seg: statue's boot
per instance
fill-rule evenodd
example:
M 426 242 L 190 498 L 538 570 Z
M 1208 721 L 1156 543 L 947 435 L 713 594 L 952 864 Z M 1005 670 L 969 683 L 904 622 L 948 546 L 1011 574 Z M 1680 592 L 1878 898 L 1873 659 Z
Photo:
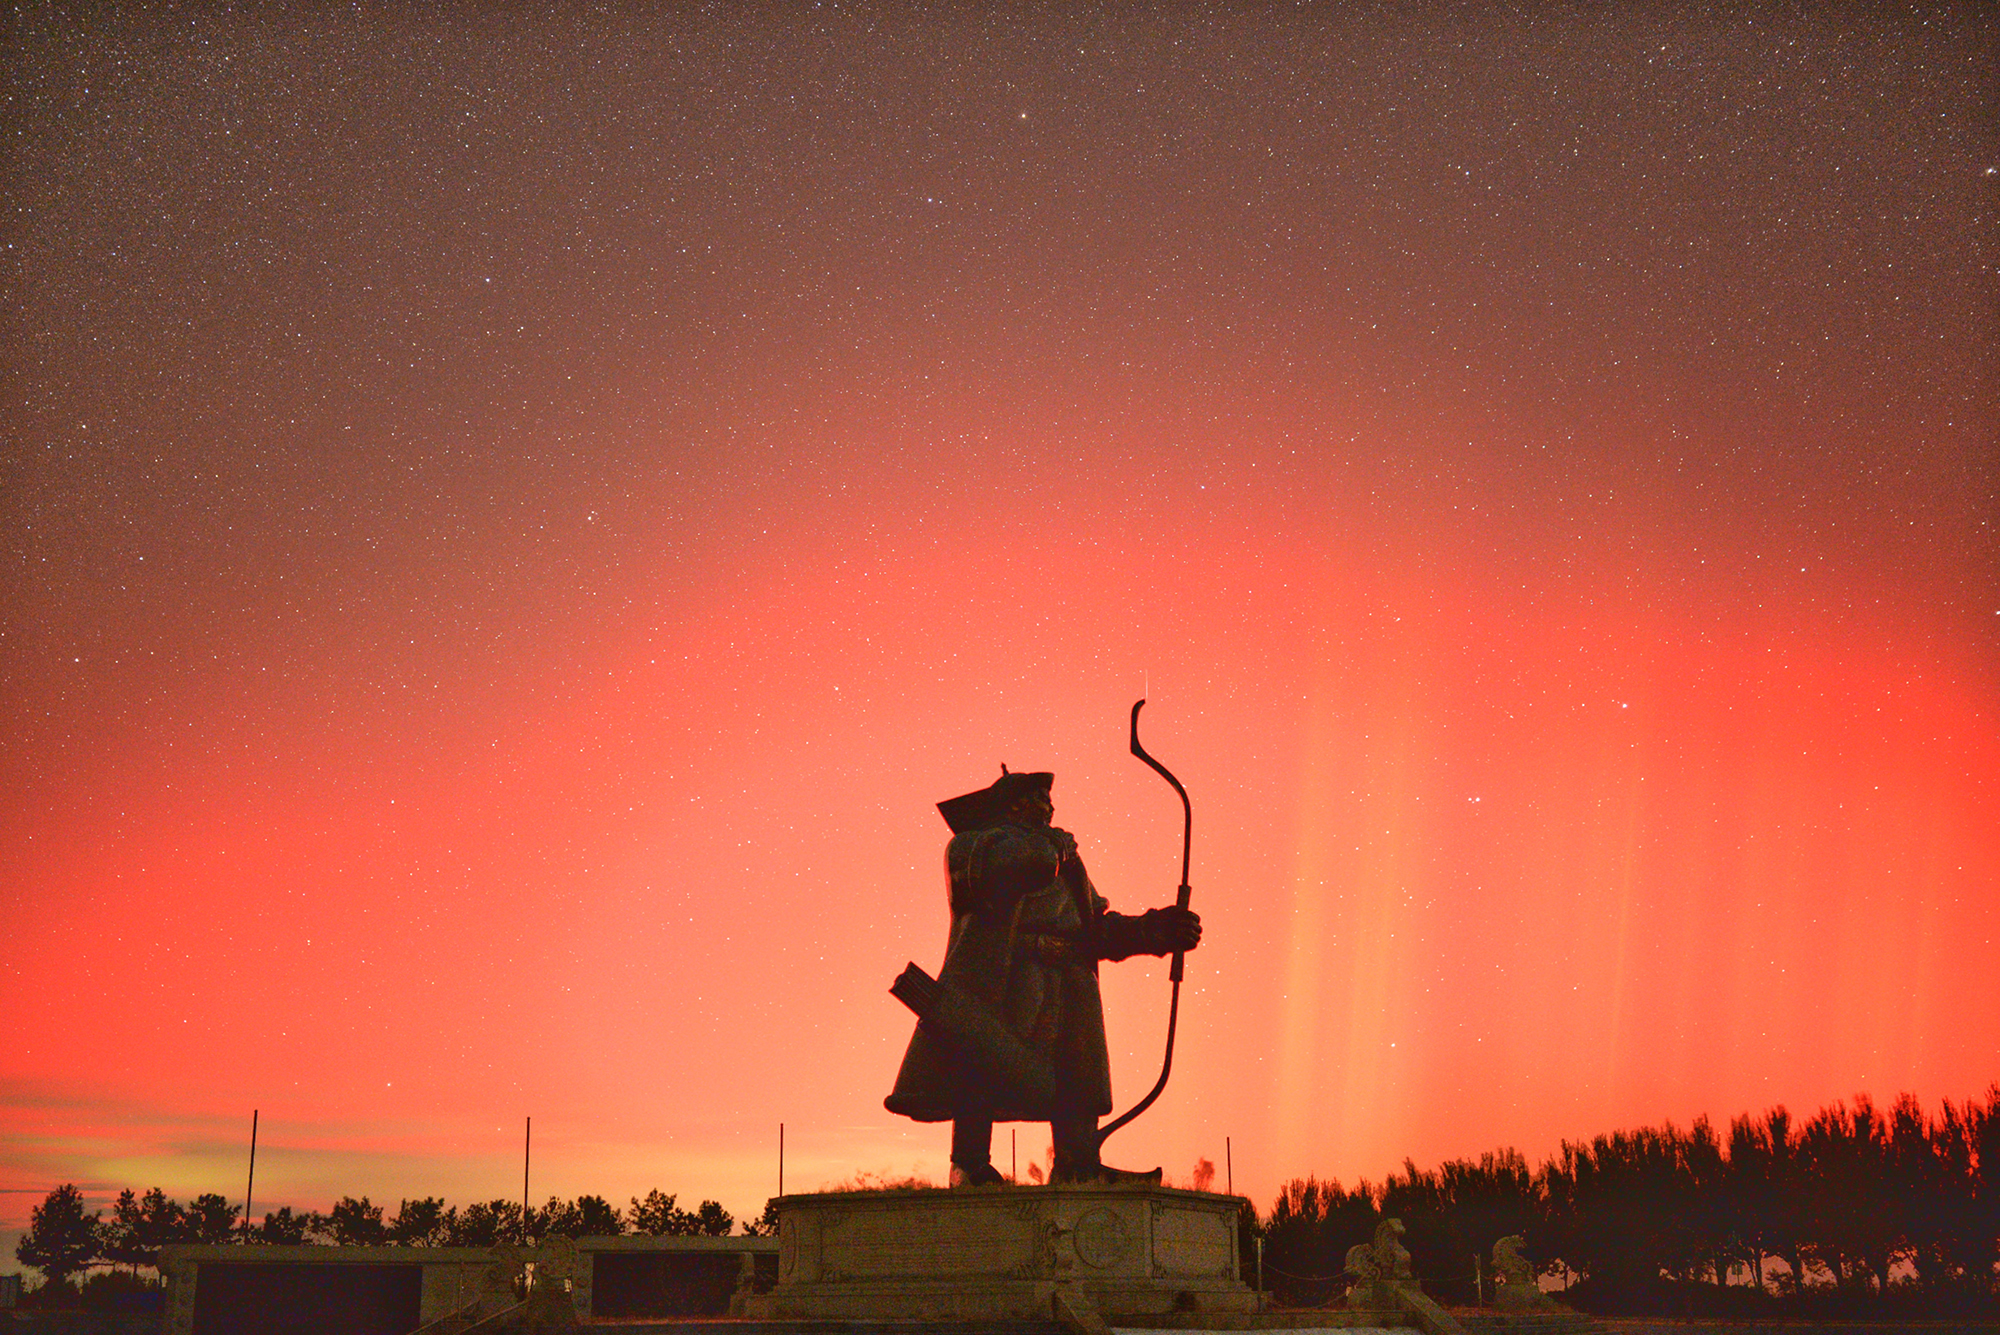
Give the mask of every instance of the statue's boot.
M 1152 1187 L 1160 1186 L 1160 1169 L 1152 1169 L 1144 1173 L 1104 1166 L 1104 1159 L 1098 1158 L 1098 1119 L 1085 1114 L 1084 1117 L 1059 1117 L 1050 1122 L 1050 1135 L 1057 1155 L 1047 1180 L 1053 1183 L 1091 1183 L 1095 1185 L 1117 1185 L 1121 1183 L 1138 1183 Z
M 1057 1167 L 1050 1177 L 1051 1184 L 1131 1185 L 1160 1185 L 1163 1178 L 1162 1168 L 1140 1171 L 1118 1169 L 1100 1163 L 1086 1167 Z
M 1123 1170 L 1104 1165 L 1098 1155 L 1098 1142 L 1093 1118 L 1087 1126 L 1062 1126 L 1056 1140 L 1054 1161 L 1050 1181 L 1055 1184 L 1126 1184 L 1159 1185 L 1163 1176 L 1160 1168 L 1144 1171 Z
M 1133 1184 L 1156 1186 L 1160 1185 L 1163 1179 L 1163 1170 L 1158 1167 L 1144 1171 L 1125 1170 L 1099 1165 L 1100 1181 L 1110 1185 Z
M 1004 1184 L 1006 1180 L 990 1162 L 966 1165 L 953 1162 L 951 1172 L 951 1185 L 955 1187 L 964 1186 L 991 1186 Z
M 993 1121 L 984 1108 L 974 1105 L 962 1109 L 953 1122 L 950 1182 L 952 1186 L 992 1186 L 1001 1184 L 1006 1180 L 991 1164 L 991 1137 Z

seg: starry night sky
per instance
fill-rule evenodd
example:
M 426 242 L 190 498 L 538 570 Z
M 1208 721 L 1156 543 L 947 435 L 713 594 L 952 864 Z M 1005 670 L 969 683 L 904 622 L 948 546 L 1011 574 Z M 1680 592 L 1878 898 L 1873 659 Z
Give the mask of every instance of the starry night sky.
M 1567 1136 L 1853 1096 L 1966 1098 L 2000 1077 L 1992 975 L 2000 893 L 2000 410 L 1995 286 L 2000 25 L 1976 6 L 1594 6 L 1150 7 L 567 7 L 361 6 L 254 10 L 32 6 L 8 18 L 0 644 L 0 1230 L 59 1182 L 240 1196 L 250 1110 L 262 1111 L 257 1206 L 518 1194 L 521 1118 L 536 1119 L 536 1196 L 670 1191 L 754 1215 L 776 1187 L 776 1124 L 788 1125 L 787 1187 L 944 1169 L 945 1137 L 881 1110 L 910 1022 L 885 988 L 908 958 L 935 969 L 945 935 L 938 801 L 1014 767 L 1056 770 L 1055 804 L 1115 907 L 1168 902 L 1178 873 L 1178 803 L 1124 748 L 1129 705 L 1194 797 L 1194 907 L 1204 915 L 1169 1092 L 1106 1156 L 1180 1177 L 1232 1143 L 1236 1187 L 1265 1203 L 1288 1176 L 1366 1177 L 1512 1143 L 1537 1159 Z M 1137 960 L 1104 973 L 1120 1106 L 1152 1083 L 1164 1024 L 1164 964 Z

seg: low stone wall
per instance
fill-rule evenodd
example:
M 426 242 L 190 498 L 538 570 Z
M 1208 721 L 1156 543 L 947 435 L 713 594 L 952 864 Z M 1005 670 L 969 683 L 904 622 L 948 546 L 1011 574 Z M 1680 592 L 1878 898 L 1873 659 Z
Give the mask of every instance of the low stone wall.
M 325 1315 L 328 1330 L 365 1335 L 378 1329 L 398 1335 L 462 1309 L 492 1285 L 494 1267 L 512 1262 L 491 1248 L 178 1245 L 161 1250 L 158 1266 L 167 1280 L 165 1335 L 230 1335 L 256 1327 L 245 1314 L 258 1304 L 291 1303 Z M 599 1288 L 610 1287 L 618 1298 L 616 1316 L 668 1315 L 669 1311 L 643 1310 L 645 1294 L 686 1298 L 685 1314 L 723 1314 L 733 1294 L 748 1291 L 760 1255 L 775 1273 L 777 1239 L 746 1237 L 660 1237 L 626 1235 L 577 1238 L 571 1291 L 580 1317 L 596 1315 Z
M 20 1309 L 0 1309 L 0 1328 L 12 1335 L 157 1335 L 161 1328 L 161 1317 L 157 1314 L 112 1313 L 83 1311 Z
M 734 1296 L 748 1293 L 756 1279 L 760 1256 L 764 1258 L 765 1288 L 776 1280 L 778 1239 L 759 1237 L 661 1237 L 628 1235 L 612 1237 L 587 1237 L 578 1240 L 579 1263 L 573 1287 L 579 1317 L 631 1317 L 665 1315 L 723 1315 Z
M 158 1265 L 167 1282 L 166 1335 L 228 1335 L 247 1328 L 256 1306 L 291 1301 L 302 1310 L 326 1311 L 330 1319 L 346 1319 L 357 1335 L 401 1324 L 411 1315 L 417 1324 L 434 1320 L 476 1298 L 482 1276 L 495 1263 L 492 1251 L 483 1248 L 283 1246 L 251 1245 L 176 1245 L 161 1249 Z

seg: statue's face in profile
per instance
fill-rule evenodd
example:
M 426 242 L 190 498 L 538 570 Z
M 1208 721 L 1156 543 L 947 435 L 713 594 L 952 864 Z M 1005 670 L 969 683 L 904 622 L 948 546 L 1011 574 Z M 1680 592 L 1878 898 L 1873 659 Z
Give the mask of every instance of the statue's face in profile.
M 1010 809 L 1016 818 L 1027 824 L 1050 824 L 1054 808 L 1049 791 L 1037 789 L 1016 800 Z

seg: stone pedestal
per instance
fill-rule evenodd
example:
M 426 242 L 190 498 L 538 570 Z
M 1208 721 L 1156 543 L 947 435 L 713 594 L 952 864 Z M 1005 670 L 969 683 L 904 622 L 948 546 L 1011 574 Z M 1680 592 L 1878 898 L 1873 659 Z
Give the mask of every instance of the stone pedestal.
M 1507 1282 L 1496 1285 L 1494 1292 L 1494 1306 L 1502 1312 L 1513 1314 L 1559 1314 L 1567 1311 L 1531 1282 Z
M 945 1190 L 852 1192 L 789 1196 L 779 1199 L 779 1274 L 774 1292 L 754 1298 L 748 1315 L 784 1319 L 1049 1319 L 1062 1304 L 1111 1317 L 1170 1312 L 1248 1313 L 1258 1309 L 1257 1296 L 1240 1279 L 1237 1243 L 1238 1197 L 1149 1186 L 1004 1186 Z

